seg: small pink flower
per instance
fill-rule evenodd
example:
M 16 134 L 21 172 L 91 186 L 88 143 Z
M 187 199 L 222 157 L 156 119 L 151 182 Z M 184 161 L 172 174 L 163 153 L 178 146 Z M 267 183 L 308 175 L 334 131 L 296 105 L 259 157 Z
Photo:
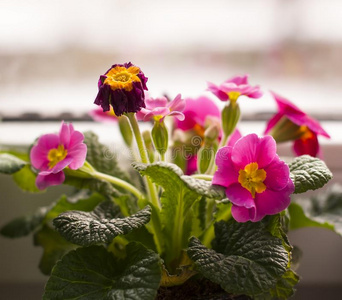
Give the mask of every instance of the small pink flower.
M 273 138 L 270 136 L 260 138 L 255 134 L 250 134 L 238 140 L 233 147 L 223 147 L 217 153 L 216 158 L 216 162 L 218 169 L 214 175 L 212 184 L 222 186 L 226 188 L 226 195 L 233 205 L 232 208 L 232 216 L 239 222 L 244 222 L 249 221 L 256 222 L 261 220 L 264 216 L 276 214 L 287 208 L 290 203 L 290 195 L 294 190 L 294 185 L 290 178 L 290 174 L 288 166 L 284 162 L 280 160 L 276 153 L 276 144 Z
M 184 120 L 176 120 L 175 126 L 180 129 L 184 131 L 191 130 L 195 130 L 199 135 L 203 137 L 205 124 L 207 119 L 211 117 L 215 118 L 220 119 L 220 110 L 213 101 L 206 97 L 203 96 L 196 99 L 189 98 L 185 99 L 185 108 L 183 111 L 185 118 Z
M 52 185 L 58 185 L 64 182 L 65 178 L 64 172 L 62 170 L 67 167 L 74 170 L 78 169 L 84 165 L 87 151 L 87 146 L 83 143 L 84 137 L 82 133 L 74 130 L 72 124 L 66 124 L 62 122 L 59 134 L 47 134 L 40 137 L 36 145 L 32 147 L 30 154 L 31 163 L 33 167 L 40 171 L 36 179 L 36 184 L 38 188 L 42 190 Z
M 269 121 L 265 130 L 265 134 L 269 134 L 272 129 L 278 124 L 278 122 L 286 118 L 294 124 L 298 126 L 295 130 L 298 132 L 295 134 L 301 136 L 294 141 L 294 152 L 298 155 L 302 155 L 307 154 L 315 157 L 319 155 L 320 149 L 317 136 L 320 135 L 330 138 L 329 134 L 324 130 L 318 121 L 312 118 L 301 110 L 296 106 L 288 100 L 280 96 L 273 92 L 271 92 L 278 106 L 278 113 L 273 116 Z
M 112 107 L 110 107 L 110 110 L 104 112 L 102 108 L 101 107 L 97 107 L 97 108 L 90 111 L 89 114 L 92 118 L 94 121 L 104 123 L 115 123 L 118 121 L 118 117 L 116 116 Z
M 145 100 L 146 108 L 142 108 L 137 114 L 137 118 L 140 120 L 147 121 L 153 120 L 157 121 L 161 121 L 167 116 L 173 116 L 180 120 L 184 120 L 184 115 L 182 112 L 185 106 L 185 102 L 183 98 L 182 100 L 180 93 L 169 103 L 166 97 L 152 98 L 147 95 Z
M 237 101 L 238 97 L 242 95 L 251 98 L 259 98 L 264 94 L 260 90 L 259 86 L 254 86 L 249 85 L 248 80 L 248 74 L 243 76 L 236 76 L 223 82 L 221 85 L 216 85 L 208 81 L 208 90 L 218 97 L 222 101 L 226 101 L 228 100 L 233 101 Z

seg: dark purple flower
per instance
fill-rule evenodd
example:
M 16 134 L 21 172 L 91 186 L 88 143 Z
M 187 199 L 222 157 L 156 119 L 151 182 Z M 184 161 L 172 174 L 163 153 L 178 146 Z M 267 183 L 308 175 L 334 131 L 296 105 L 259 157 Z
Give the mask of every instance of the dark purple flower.
M 116 116 L 120 116 L 124 113 L 131 112 L 137 112 L 145 106 L 144 98 L 145 100 L 144 90 L 147 90 L 146 84 L 147 80 L 140 68 L 129 62 L 124 64 L 115 64 L 103 75 L 101 75 L 98 83 L 99 91 L 94 103 L 101 106 L 104 112 L 109 111 L 111 105 L 113 108 Z

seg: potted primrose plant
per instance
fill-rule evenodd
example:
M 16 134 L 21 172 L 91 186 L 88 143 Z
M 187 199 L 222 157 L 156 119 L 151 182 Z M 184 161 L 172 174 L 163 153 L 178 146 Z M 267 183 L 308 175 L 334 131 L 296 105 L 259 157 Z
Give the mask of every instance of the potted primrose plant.
M 141 69 L 130 63 L 113 65 L 98 81 L 99 91 L 94 103 L 102 108 L 91 113 L 96 120 L 107 120 L 118 123 L 124 141 L 134 157 L 130 171 L 126 173 L 115 156 L 108 158 L 108 149 L 93 132 L 80 133 L 70 124 L 62 123 L 58 133 L 48 133 L 38 138 L 27 154 L 8 151 L 0 155 L 0 169 L 2 173 L 16 175 L 17 181 L 28 179 L 19 172 L 29 172 L 34 189 L 43 190 L 52 185 L 67 184 L 76 188 L 73 196 L 63 195 L 51 205 L 39 208 L 35 213 L 15 220 L 2 227 L 1 234 L 8 237 L 18 237 L 33 233 L 35 244 L 45 248 L 39 267 L 43 273 L 49 276 L 42 299 L 251 299 L 286 299 L 293 295 L 295 286 L 299 279 L 293 268 L 297 263 L 293 255 L 293 248 L 287 237 L 288 229 L 306 226 L 306 221 L 322 226 L 322 222 L 311 220 L 299 204 L 291 202 L 291 195 L 321 188 L 333 177 L 323 161 L 316 157 L 319 153 L 318 135 L 329 137 L 320 124 L 287 100 L 273 93 L 280 111 L 268 122 L 264 137 L 251 134 L 242 136 L 237 127 L 240 118 L 239 97 L 259 99 L 263 95 L 259 87 L 249 85 L 247 76 L 237 76 L 218 85 L 208 83 L 208 90 L 226 103 L 222 111 L 208 98 L 184 99 L 179 95 L 172 100 L 166 97 L 152 98 L 146 92 L 147 79 Z M 293 140 L 295 153 L 299 156 L 288 164 L 277 155 L 276 142 Z M 151 130 L 141 131 L 138 120 L 153 123 Z

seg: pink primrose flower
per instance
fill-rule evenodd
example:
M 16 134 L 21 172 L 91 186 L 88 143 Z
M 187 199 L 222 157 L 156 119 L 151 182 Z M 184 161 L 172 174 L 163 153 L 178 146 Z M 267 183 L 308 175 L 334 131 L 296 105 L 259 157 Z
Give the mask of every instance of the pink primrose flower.
M 218 97 L 222 101 L 236 101 L 240 95 L 246 96 L 250 98 L 259 98 L 264 94 L 260 90 L 259 86 L 251 86 L 248 82 L 248 74 L 243 76 L 236 76 L 223 82 L 222 84 L 218 85 L 208 82 L 208 90 Z
M 38 188 L 42 190 L 53 185 L 58 185 L 64 182 L 65 177 L 63 169 L 67 167 L 74 170 L 82 167 L 85 161 L 87 150 L 87 146 L 83 143 L 84 137 L 82 133 L 74 130 L 72 124 L 66 124 L 62 122 L 60 130 L 58 134 L 47 134 L 40 137 L 36 145 L 32 147 L 30 154 L 31 165 L 40 172 L 39 173 L 36 179 L 36 184 Z
M 169 103 L 166 97 L 155 98 L 149 97 L 146 92 L 145 96 L 146 96 L 145 100 L 146 108 L 142 108 L 137 114 L 137 118 L 140 120 L 147 121 L 153 120 L 157 121 L 161 121 L 167 116 L 173 116 L 180 120 L 184 120 L 184 115 L 182 112 L 185 107 L 185 100 L 181 98 L 181 95 L 179 94 Z
M 278 106 L 278 113 L 273 116 L 268 122 L 266 127 L 265 134 L 269 134 L 269 133 L 282 119 L 286 118 L 299 127 L 298 132 L 301 138 L 295 139 L 293 149 L 296 155 L 302 155 L 307 154 L 315 157 L 320 154 L 320 149 L 318 140 L 317 136 L 320 135 L 330 138 L 329 134 L 324 130 L 318 121 L 312 118 L 301 110 L 296 106 L 288 100 L 273 92 L 271 92 Z
M 118 117 L 116 116 L 112 107 L 110 107 L 110 110 L 105 112 L 103 110 L 101 107 L 97 107 L 97 108 L 90 111 L 89 114 L 92 118 L 94 121 L 104 123 L 115 123 L 118 121 Z
M 290 178 L 290 174 L 289 169 L 285 162 L 280 160 L 276 152 L 276 145 L 275 141 L 271 136 L 267 136 L 260 138 L 255 134 L 251 134 L 239 139 L 233 147 L 226 146 L 218 150 L 216 157 L 216 162 L 218 169 L 214 175 L 212 183 L 226 188 L 226 194 L 232 205 L 232 216 L 239 222 L 244 222 L 249 221 L 256 222 L 261 220 L 264 216 L 276 214 L 287 208 L 290 203 L 290 195 L 294 190 L 294 185 Z

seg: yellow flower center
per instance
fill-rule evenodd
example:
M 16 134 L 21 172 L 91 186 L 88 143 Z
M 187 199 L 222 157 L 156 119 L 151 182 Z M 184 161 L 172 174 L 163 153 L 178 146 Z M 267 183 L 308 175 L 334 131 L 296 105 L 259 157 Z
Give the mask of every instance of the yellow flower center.
M 140 82 L 140 78 L 137 75 L 139 74 L 140 70 L 137 66 L 132 66 L 126 69 L 125 67 L 121 66 L 117 66 L 109 70 L 109 71 L 106 75 L 107 77 L 104 82 L 104 84 L 109 84 L 112 90 L 120 89 L 124 89 L 127 91 L 131 91 L 133 88 L 133 82 Z
M 266 178 L 266 171 L 263 169 L 258 169 L 258 163 L 254 162 L 245 166 L 244 170 L 240 170 L 238 180 L 241 185 L 248 190 L 249 190 L 252 195 L 253 198 L 255 198 L 255 193 L 261 193 L 265 191 L 266 190 L 266 186 L 263 182 Z
M 234 91 L 230 91 L 232 92 L 228 92 L 228 96 L 230 101 L 236 102 L 238 98 L 241 94 L 240 92 Z
M 301 134 L 300 139 L 304 140 L 311 139 L 314 135 L 313 133 L 307 126 L 303 125 L 299 127 L 299 131 Z
M 48 156 L 49 163 L 48 165 L 50 169 L 52 168 L 58 163 L 64 159 L 67 155 L 67 151 L 64 147 L 63 145 L 59 145 L 57 149 L 52 149 L 49 151 Z

